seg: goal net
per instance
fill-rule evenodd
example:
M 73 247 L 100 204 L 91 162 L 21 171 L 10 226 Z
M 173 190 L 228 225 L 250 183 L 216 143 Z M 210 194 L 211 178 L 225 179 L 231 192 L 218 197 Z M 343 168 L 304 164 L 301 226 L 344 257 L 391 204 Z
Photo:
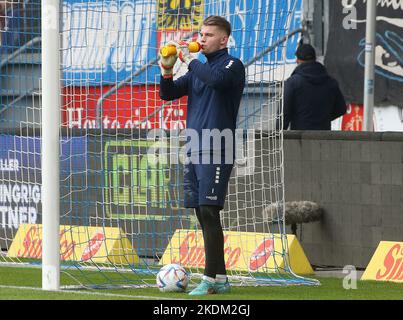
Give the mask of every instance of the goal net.
M 193 210 L 183 207 L 183 172 L 187 101 L 186 96 L 170 103 L 159 99 L 160 71 L 158 65 L 158 50 L 170 40 L 197 40 L 202 21 L 210 15 L 226 16 L 233 29 L 229 44 L 229 53 L 241 59 L 246 67 L 247 80 L 238 116 L 236 140 L 236 160 L 229 185 L 226 203 L 221 218 L 225 234 L 225 255 L 228 274 L 235 285 L 259 285 L 318 284 L 313 280 L 297 275 L 292 270 L 289 257 L 289 238 L 286 234 L 284 214 L 283 132 L 281 128 L 283 83 L 293 66 L 295 52 L 299 37 L 295 30 L 299 28 L 301 16 L 301 0 L 276 1 L 272 0 L 243 1 L 239 0 L 150 0 L 92 1 L 66 0 L 61 3 L 61 37 L 60 52 L 61 62 L 61 87 L 62 97 L 60 139 L 60 236 L 63 286 L 155 286 L 155 275 L 164 264 L 179 263 L 185 267 L 195 280 L 204 272 L 204 252 L 202 234 Z M 40 95 L 40 79 L 31 79 L 30 99 L 18 109 L 6 107 L 9 121 L 0 122 L 1 136 L 7 144 L 1 143 L 1 160 L 5 169 L 0 172 L 0 242 L 3 252 L 1 258 L 4 262 L 33 264 L 41 255 L 41 223 L 40 104 L 34 103 L 33 95 Z M 179 77 L 187 72 L 186 66 L 178 62 L 174 70 L 174 78 Z M 12 69 L 5 77 L 28 77 L 28 73 L 16 75 Z M 2 55 L 4 60 L 22 45 Z M 203 55 L 196 53 L 198 60 L 207 61 Z M 34 54 L 32 47 L 26 53 Z M 22 243 L 19 249 L 12 245 Z M 21 93 L 12 99 L 20 99 Z

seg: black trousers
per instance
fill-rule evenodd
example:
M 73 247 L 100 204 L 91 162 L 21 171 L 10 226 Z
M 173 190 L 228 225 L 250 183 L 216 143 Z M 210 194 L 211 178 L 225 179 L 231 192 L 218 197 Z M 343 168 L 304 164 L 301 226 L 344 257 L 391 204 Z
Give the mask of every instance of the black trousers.
M 205 251 L 205 268 L 204 275 L 213 278 L 218 274 L 225 276 L 226 272 L 224 254 L 224 236 L 220 218 L 220 212 L 221 208 L 217 206 L 207 206 L 203 205 L 195 209 L 197 217 L 201 226 L 203 234 Z

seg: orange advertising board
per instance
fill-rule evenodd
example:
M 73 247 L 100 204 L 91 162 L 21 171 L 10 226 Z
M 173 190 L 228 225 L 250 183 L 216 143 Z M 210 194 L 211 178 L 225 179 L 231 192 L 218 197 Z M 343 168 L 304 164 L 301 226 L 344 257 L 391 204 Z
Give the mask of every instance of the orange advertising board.
M 139 259 L 136 253 L 132 248 L 130 243 L 123 232 L 119 228 L 101 227 L 73 226 L 62 225 L 60 228 L 60 255 L 61 261 L 75 261 L 99 263 L 112 263 L 131 264 L 138 263 Z M 8 257 L 42 259 L 42 245 L 43 241 L 42 234 L 42 225 L 38 224 L 21 224 L 14 238 L 9 251 L 7 252 Z
M 348 105 L 347 106 L 347 111 L 345 115 L 343 115 L 342 120 L 342 131 L 362 131 L 363 125 L 363 105 L 355 104 L 350 104 Z
M 397 242 L 381 241 L 361 279 L 362 280 L 388 281 L 395 282 L 403 283 L 403 242 Z
M 283 249 L 285 242 L 288 247 L 291 269 L 298 274 L 312 274 L 313 270 L 297 238 L 293 235 L 287 235 L 285 238 L 278 234 L 271 234 L 227 231 L 224 234 L 224 251 L 226 266 L 227 270 L 234 270 L 256 272 L 275 272 L 276 270 L 285 268 L 285 262 L 283 256 Z M 178 263 L 185 267 L 196 268 L 205 268 L 205 260 L 203 238 L 201 231 L 180 229 L 176 231 L 167 247 L 161 260 L 160 264 Z

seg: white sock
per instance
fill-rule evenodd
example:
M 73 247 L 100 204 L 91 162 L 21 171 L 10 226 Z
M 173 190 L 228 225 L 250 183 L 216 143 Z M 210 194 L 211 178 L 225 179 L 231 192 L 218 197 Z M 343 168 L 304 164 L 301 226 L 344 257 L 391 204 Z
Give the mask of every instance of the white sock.
M 215 283 L 216 280 L 213 278 L 203 275 L 203 279 L 202 277 L 203 280 L 211 283 Z
M 227 275 L 216 275 L 215 281 L 218 283 L 226 283 L 227 281 Z

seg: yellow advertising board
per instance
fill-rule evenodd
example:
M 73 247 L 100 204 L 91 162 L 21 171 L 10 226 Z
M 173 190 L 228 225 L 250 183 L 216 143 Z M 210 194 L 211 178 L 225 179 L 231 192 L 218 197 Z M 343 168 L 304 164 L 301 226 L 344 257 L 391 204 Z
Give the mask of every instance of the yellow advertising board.
M 227 270 L 234 270 L 256 272 L 273 272 L 278 269 L 284 268 L 285 264 L 282 253 L 283 244 L 281 234 L 272 234 L 241 232 L 228 231 L 224 233 L 224 250 L 226 266 Z M 165 251 L 160 263 L 162 265 L 173 263 L 177 263 L 183 266 L 193 268 L 205 268 L 205 261 L 203 237 L 201 231 L 178 229 L 173 236 Z M 288 235 L 284 241 L 288 247 L 291 269 L 297 274 L 304 275 L 313 274 L 313 270 L 297 238 L 293 235 Z
M 139 258 L 125 235 L 119 228 L 102 227 L 72 226 L 60 225 L 60 255 L 62 261 L 76 261 L 100 263 L 134 264 L 139 262 Z M 42 225 L 38 224 L 21 224 L 6 255 L 10 257 L 42 259 Z
M 387 281 L 403 283 L 403 242 L 397 242 L 381 241 L 362 277 L 361 280 L 366 280 Z

